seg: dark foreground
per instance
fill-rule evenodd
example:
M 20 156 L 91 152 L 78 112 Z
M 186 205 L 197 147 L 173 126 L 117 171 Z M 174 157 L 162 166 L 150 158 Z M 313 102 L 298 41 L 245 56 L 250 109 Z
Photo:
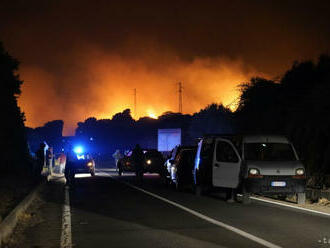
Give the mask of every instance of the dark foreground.
M 177 203 L 187 208 L 182 209 L 130 186 L 135 184 L 134 176 L 129 174 L 119 177 L 109 170 L 100 170 L 96 177 L 77 178 L 76 186 L 70 189 L 72 247 L 195 247 L 318 247 L 330 247 L 330 244 L 324 244 L 324 238 L 330 238 L 330 217 L 309 213 L 287 208 L 254 201 L 249 205 L 244 205 L 240 203 L 227 203 L 219 196 L 209 196 L 197 197 L 189 192 L 177 192 L 162 185 L 157 175 L 145 175 L 143 185 L 139 187 L 173 202 Z M 24 247 L 60 247 L 62 227 L 60 218 L 62 209 L 64 190 L 61 182 L 52 182 L 47 187 L 43 195 L 45 199 L 38 209 L 38 215 L 43 215 L 43 220 L 25 231 Z M 215 224 L 211 221 L 216 221 L 228 225 L 230 230 Z M 211 219 L 206 219 L 192 214 L 191 209 Z M 255 239 L 267 242 L 262 245 Z M 246 233 L 253 235 L 247 237 Z

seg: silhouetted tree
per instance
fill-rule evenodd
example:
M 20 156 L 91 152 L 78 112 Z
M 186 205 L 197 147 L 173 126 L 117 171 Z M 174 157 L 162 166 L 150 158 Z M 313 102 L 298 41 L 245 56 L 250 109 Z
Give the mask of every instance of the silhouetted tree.
M 46 141 L 46 142 L 49 146 L 53 147 L 55 153 L 57 153 L 61 151 L 62 147 L 62 135 L 64 123 L 62 120 L 55 120 L 53 121 L 47 122 L 44 126 L 35 128 L 35 129 L 30 128 L 26 128 L 27 138 L 31 151 L 31 152 L 35 152 L 38 148 L 39 150 L 40 143 Z
M 0 93 L 1 111 L 2 115 L 1 122 L 2 126 L 0 140 L 3 154 L 2 161 L 0 165 L 1 173 L 8 172 L 21 172 L 25 173 L 27 169 L 28 148 L 25 135 L 24 116 L 17 104 L 17 98 L 21 92 L 20 87 L 23 82 L 19 78 L 17 72 L 19 64 L 17 60 L 10 56 L 5 50 L 1 42 L 0 43 Z
M 281 133 L 281 124 L 283 121 L 281 114 L 281 110 L 279 107 L 279 98 L 281 90 L 281 86 L 279 83 L 275 83 L 274 81 L 256 77 L 251 79 L 250 82 L 241 84 L 239 87 L 241 92 L 238 109 L 237 108 L 236 115 L 238 118 L 239 127 L 239 131 L 243 133 L 253 132 L 266 133 Z
M 234 132 L 235 128 L 233 121 L 233 115 L 231 111 L 220 104 L 220 105 L 214 103 L 209 105 L 205 108 L 200 110 L 200 112 L 193 114 L 191 124 L 189 130 L 190 136 L 193 138 L 197 138 L 201 137 L 205 134 L 217 133 L 220 134 L 230 134 Z

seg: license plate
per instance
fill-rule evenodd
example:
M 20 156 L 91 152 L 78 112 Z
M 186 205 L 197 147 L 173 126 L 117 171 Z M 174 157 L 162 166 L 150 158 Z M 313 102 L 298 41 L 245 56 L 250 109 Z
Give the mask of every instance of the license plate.
M 273 181 L 275 182 L 271 182 L 271 186 L 276 187 L 285 187 L 286 186 L 286 182 L 282 181 Z

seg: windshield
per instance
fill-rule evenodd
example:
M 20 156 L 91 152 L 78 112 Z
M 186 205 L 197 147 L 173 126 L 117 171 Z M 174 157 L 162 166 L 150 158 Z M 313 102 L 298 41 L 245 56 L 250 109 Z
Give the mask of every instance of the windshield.
M 281 143 L 247 143 L 245 144 L 244 145 L 244 154 L 245 160 L 262 161 L 292 161 L 296 160 L 296 158 L 292 147 L 291 144 Z

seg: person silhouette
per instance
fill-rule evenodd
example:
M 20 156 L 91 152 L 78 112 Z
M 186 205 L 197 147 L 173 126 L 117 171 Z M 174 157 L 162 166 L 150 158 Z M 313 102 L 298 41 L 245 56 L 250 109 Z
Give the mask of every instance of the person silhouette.
M 142 150 L 139 144 L 137 144 L 133 150 L 132 153 L 132 159 L 135 167 L 135 171 L 137 182 L 141 184 L 143 181 L 143 163 L 144 155 Z

